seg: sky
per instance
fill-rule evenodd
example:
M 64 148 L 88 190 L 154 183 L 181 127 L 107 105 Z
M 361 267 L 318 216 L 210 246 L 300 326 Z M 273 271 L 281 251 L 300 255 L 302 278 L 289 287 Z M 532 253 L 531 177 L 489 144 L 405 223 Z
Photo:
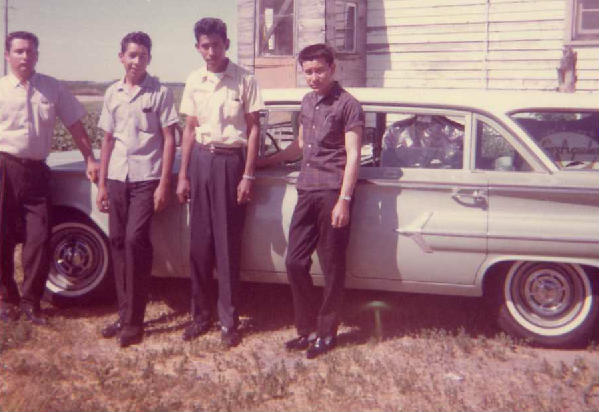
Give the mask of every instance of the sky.
M 0 14 L 4 11 L 4 1 L 8 1 L 8 31 L 24 30 L 34 32 L 40 39 L 40 54 L 36 71 L 64 80 L 110 81 L 122 77 L 123 69 L 118 57 L 120 41 L 125 34 L 132 31 L 143 31 L 149 34 L 153 42 L 151 63 L 147 70 L 165 82 L 184 82 L 189 72 L 203 64 L 202 58 L 194 47 L 193 24 L 202 17 L 218 17 L 227 23 L 228 37 L 232 40 L 228 56 L 235 62 L 237 55 L 236 0 L 2 0 Z M 4 34 L 3 17 L 0 23 Z

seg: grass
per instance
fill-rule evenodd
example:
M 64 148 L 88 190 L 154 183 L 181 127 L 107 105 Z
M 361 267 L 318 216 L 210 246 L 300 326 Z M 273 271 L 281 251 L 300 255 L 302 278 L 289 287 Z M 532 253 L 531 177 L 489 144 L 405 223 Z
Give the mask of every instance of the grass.
M 142 344 L 125 349 L 118 348 L 115 341 L 99 338 L 99 329 L 114 318 L 114 303 L 58 308 L 44 304 L 44 309 L 52 318 L 52 327 L 34 327 L 21 320 L 13 324 L 0 324 L 0 411 L 218 411 L 365 410 L 380 411 L 599 411 L 599 376 L 596 345 L 577 351 L 548 351 L 517 341 L 497 330 L 480 299 L 357 291 L 348 291 L 339 338 L 339 348 L 315 360 L 306 360 L 302 353 L 287 353 L 282 344 L 294 335 L 289 288 L 284 285 L 245 284 L 241 311 L 244 340 L 240 346 L 227 351 L 222 349 L 217 327 L 196 341 L 182 342 L 181 334 L 188 321 L 189 280 L 184 279 L 153 279 L 145 326 L 146 336 Z M 365 308 L 371 300 L 384 302 L 392 309 L 381 315 L 382 333 L 377 336 L 374 318 Z

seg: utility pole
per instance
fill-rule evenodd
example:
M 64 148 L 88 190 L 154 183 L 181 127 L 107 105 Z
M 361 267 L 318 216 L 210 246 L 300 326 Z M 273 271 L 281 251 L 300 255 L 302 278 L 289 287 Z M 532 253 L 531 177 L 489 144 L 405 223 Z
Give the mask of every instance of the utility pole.
M 6 40 L 8 33 L 8 1 L 10 0 L 4 0 L 4 40 Z M 8 74 L 7 73 L 7 64 L 6 59 L 3 59 L 4 63 L 3 70 L 4 75 Z

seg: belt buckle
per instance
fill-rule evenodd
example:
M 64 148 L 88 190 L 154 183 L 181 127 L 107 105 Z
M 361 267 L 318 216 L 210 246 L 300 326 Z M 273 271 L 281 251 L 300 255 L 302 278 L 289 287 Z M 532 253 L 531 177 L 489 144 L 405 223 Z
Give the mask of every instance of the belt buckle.
M 213 143 L 209 144 L 209 152 L 213 154 L 216 152 L 216 147 Z

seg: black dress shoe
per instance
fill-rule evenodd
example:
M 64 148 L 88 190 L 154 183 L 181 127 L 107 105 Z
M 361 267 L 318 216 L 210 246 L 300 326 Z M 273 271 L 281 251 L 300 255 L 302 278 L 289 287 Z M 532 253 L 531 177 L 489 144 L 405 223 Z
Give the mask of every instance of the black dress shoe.
M 21 311 L 25 316 L 26 319 L 37 325 L 46 325 L 49 323 L 47 317 L 40 313 L 39 309 L 32 307 L 34 306 L 25 305 L 21 307 Z
M 307 350 L 306 355 L 307 359 L 312 359 L 325 353 L 333 349 L 336 345 L 336 336 L 329 336 L 327 337 L 318 337 L 312 346 Z
M 17 321 L 20 315 L 17 307 L 13 305 L 4 305 L 0 306 L 0 321 L 4 322 Z
M 292 351 L 304 350 L 308 348 L 316 339 L 315 335 L 302 335 L 290 340 L 285 343 L 285 349 Z
M 101 331 L 101 335 L 105 338 L 110 338 L 114 337 L 122 330 L 123 326 L 120 320 L 120 319 L 104 327 Z
M 143 339 L 143 329 L 138 327 L 123 327 L 120 332 L 119 337 L 119 343 L 120 347 L 124 348 L 136 344 L 141 343 Z
M 205 322 L 201 323 L 193 321 L 184 331 L 182 338 L 185 341 L 189 341 L 194 339 L 208 332 L 211 326 L 209 322 Z
M 231 328 L 221 327 L 221 342 L 227 349 L 233 347 L 238 346 L 241 341 L 241 335 L 237 329 L 238 328 Z

